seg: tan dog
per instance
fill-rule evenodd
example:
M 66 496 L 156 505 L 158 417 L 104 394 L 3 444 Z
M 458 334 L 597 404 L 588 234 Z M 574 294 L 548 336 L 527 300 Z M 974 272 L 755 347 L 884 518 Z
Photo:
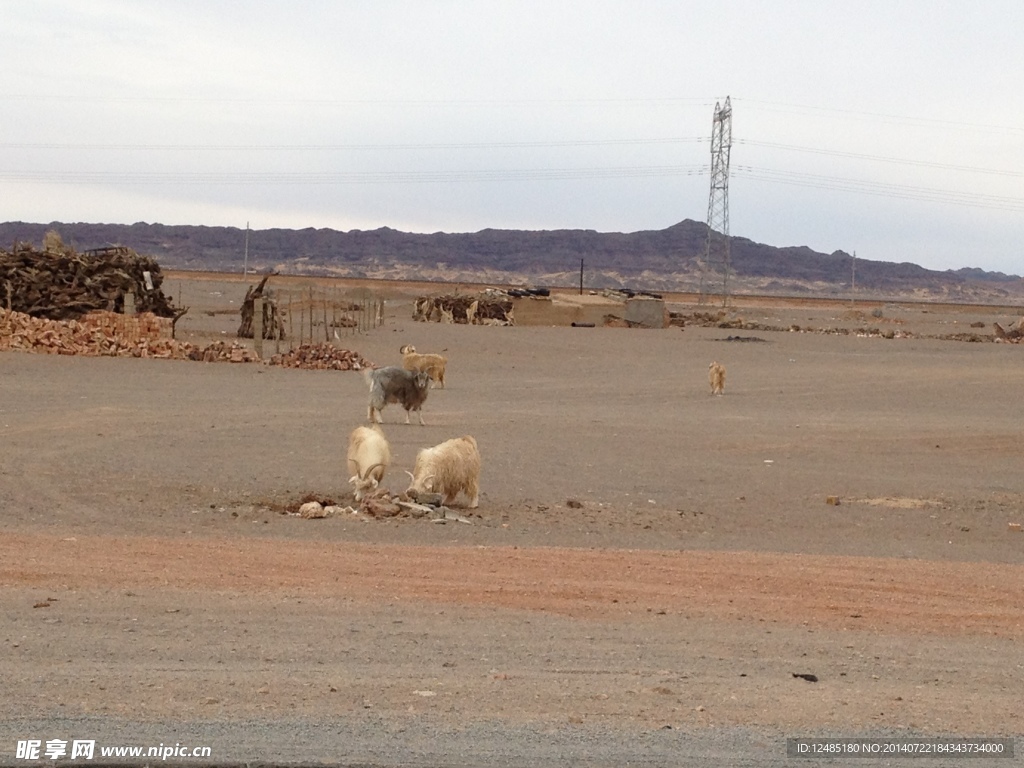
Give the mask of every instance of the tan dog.
M 716 361 L 709 364 L 709 381 L 712 395 L 723 395 L 726 376 L 726 370 L 724 366 Z

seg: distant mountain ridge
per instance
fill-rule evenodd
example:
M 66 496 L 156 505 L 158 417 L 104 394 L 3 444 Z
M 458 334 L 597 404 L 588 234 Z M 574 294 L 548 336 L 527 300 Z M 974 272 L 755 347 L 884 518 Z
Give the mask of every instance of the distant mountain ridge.
M 624 233 L 603 233 L 590 230 L 553 230 L 535 231 L 487 229 L 472 233 L 406 233 L 385 227 L 376 230 L 284 229 L 252 230 L 249 234 L 248 264 L 251 271 L 279 270 L 283 273 L 539 285 L 574 285 L 579 281 L 580 259 L 584 260 L 584 281 L 587 288 L 626 287 L 653 290 L 696 291 L 700 277 L 699 259 L 703 251 L 707 231 L 705 223 L 686 220 L 665 229 Z M 46 223 L 0 222 L 0 243 L 9 244 L 17 240 L 40 244 L 47 230 L 56 230 L 67 244 L 81 251 L 112 244 L 124 245 L 157 259 L 163 269 L 241 272 L 245 258 L 245 230 L 239 228 L 138 223 L 130 225 L 50 222 Z M 807 247 L 776 247 L 733 236 L 730 241 L 733 292 L 839 295 L 850 292 L 854 260 L 846 252 L 818 253 Z M 996 300 L 1024 295 L 1020 277 L 968 267 L 959 270 L 935 271 L 913 264 L 856 259 L 855 273 L 858 292 L 970 301 Z

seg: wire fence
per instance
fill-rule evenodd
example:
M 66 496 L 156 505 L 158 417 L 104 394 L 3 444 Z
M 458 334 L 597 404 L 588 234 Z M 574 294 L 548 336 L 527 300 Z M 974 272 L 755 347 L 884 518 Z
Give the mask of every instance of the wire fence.
M 271 289 L 263 301 L 272 302 L 276 308 L 277 322 L 272 325 L 273 331 L 267 340 L 260 329 L 253 332 L 258 352 L 262 357 L 264 344 L 273 349 L 273 354 L 288 352 L 307 344 L 331 344 L 337 346 L 344 339 L 376 329 L 384 324 L 385 301 L 368 290 L 346 290 L 330 287 L 307 286 L 299 289 Z M 262 320 L 263 312 L 258 308 L 254 313 L 254 319 Z

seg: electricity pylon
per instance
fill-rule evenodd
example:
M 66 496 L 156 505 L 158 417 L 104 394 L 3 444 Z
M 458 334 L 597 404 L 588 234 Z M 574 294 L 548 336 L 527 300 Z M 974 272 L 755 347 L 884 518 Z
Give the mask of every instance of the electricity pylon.
M 731 125 L 732 113 L 730 100 L 727 96 L 723 107 L 716 101 L 711 142 L 711 179 L 707 218 L 707 232 L 701 267 L 700 290 L 700 303 L 705 303 L 709 292 L 715 292 L 720 286 L 723 306 L 728 305 L 729 295 L 730 260 L 728 184 L 732 129 Z

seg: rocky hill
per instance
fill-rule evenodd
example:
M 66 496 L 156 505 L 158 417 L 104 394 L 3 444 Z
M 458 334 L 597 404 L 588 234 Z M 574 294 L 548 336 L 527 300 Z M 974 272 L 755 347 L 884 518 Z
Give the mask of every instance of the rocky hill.
M 488 229 L 473 233 L 410 234 L 388 228 L 344 232 L 328 229 L 268 229 L 249 232 L 248 268 L 258 272 L 274 269 L 285 273 L 541 285 L 575 285 L 579 279 L 580 259 L 584 261 L 586 285 L 591 288 L 618 287 L 653 290 L 695 290 L 699 284 L 699 259 L 704 247 L 707 226 L 701 222 L 685 220 L 664 230 L 604 234 L 591 230 L 518 231 Z M 66 243 L 81 251 L 115 243 L 155 257 L 164 269 L 241 272 L 245 256 L 245 231 L 239 228 L 151 224 L 121 225 L 53 222 L 45 224 L 0 222 L 0 244 L 21 241 L 40 243 L 48 230 L 56 230 Z M 777 247 L 734 236 L 731 240 L 732 291 L 787 294 L 844 295 L 850 292 L 852 257 L 840 250 L 827 255 L 804 247 Z M 1024 296 L 1021 278 L 968 267 L 957 271 L 934 271 L 916 264 L 856 260 L 856 284 L 859 293 L 970 301 L 1002 301 Z

